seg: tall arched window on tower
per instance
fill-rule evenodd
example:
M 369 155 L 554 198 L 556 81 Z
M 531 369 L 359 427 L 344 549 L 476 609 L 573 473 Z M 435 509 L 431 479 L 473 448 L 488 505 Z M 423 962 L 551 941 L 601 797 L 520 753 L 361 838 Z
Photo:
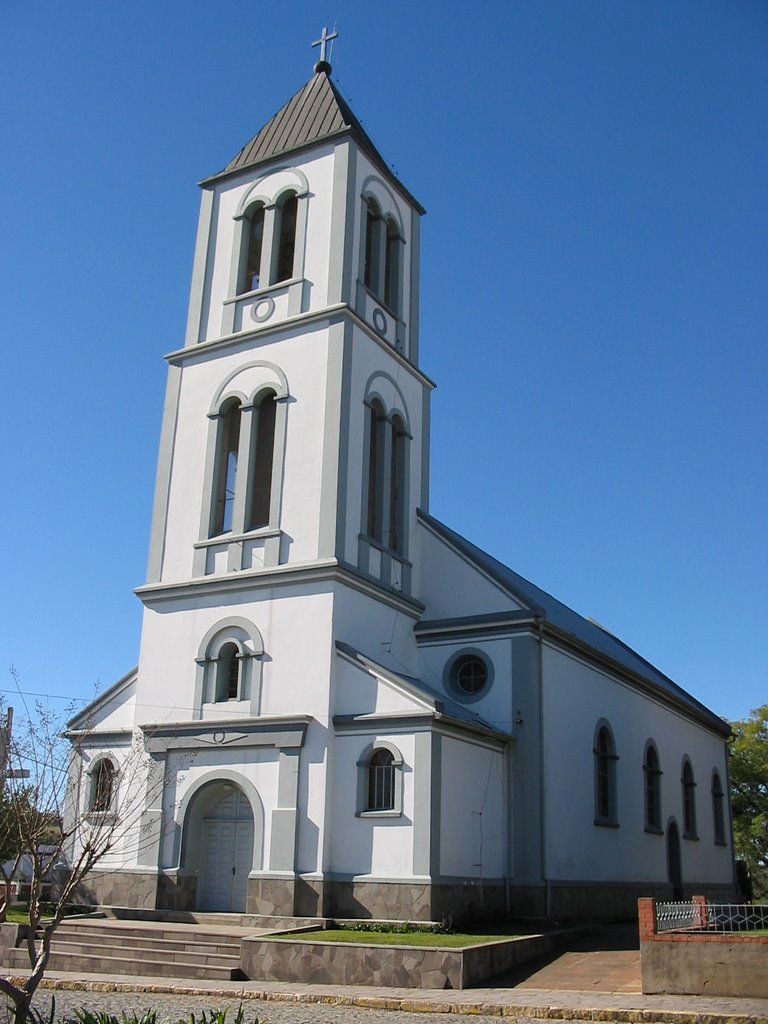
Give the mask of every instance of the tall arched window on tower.
M 374 199 L 368 198 L 366 202 L 366 224 L 365 243 L 364 280 L 365 286 L 375 294 L 379 294 L 379 284 L 381 257 L 381 233 L 383 224 L 380 209 Z
M 392 310 L 397 310 L 399 303 L 400 262 L 400 253 L 401 241 L 398 229 L 393 219 L 389 218 L 386 222 L 386 239 L 383 301 Z
M 369 448 L 367 512 L 367 535 L 380 542 L 383 538 L 383 514 L 384 458 L 385 446 L 384 442 L 385 414 L 383 409 L 375 399 L 369 407 Z
M 295 257 L 298 198 L 296 192 L 290 191 L 283 194 L 278 201 L 277 208 L 277 218 L 275 234 L 277 247 L 276 257 L 273 261 L 274 269 L 271 284 L 291 279 L 294 274 L 294 261 Z
M 220 702 L 239 699 L 240 693 L 241 661 L 239 647 L 233 642 L 224 643 L 218 653 L 216 671 L 215 702 Z
M 246 257 L 243 268 L 243 277 L 238 290 L 240 294 L 258 289 L 260 284 L 262 253 L 265 217 L 265 205 L 260 201 L 254 205 L 249 212 L 247 220 L 247 240 Z
M 241 408 L 239 401 L 233 399 L 222 408 L 219 419 L 216 460 L 214 474 L 214 503 L 212 511 L 211 537 L 231 531 L 237 478 L 237 467 L 240 432 Z
M 253 411 L 248 493 L 248 506 L 246 512 L 246 530 L 254 530 L 268 525 L 270 520 L 271 495 L 273 471 L 276 413 L 276 395 L 272 392 L 267 392 Z
M 400 551 L 403 543 L 404 525 L 405 471 L 405 450 L 406 436 L 405 427 L 401 418 L 396 414 L 392 419 L 390 427 L 391 431 L 391 450 L 389 512 L 389 547 L 395 551 Z

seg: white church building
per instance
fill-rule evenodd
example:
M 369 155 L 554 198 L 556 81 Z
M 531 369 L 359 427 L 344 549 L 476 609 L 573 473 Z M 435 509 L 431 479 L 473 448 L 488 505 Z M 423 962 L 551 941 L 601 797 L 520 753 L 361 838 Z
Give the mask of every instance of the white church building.
M 498 914 L 629 914 L 638 895 L 732 892 L 733 870 L 726 749 L 728 725 L 610 633 L 560 603 L 433 517 L 429 508 L 430 379 L 419 366 L 419 232 L 422 207 L 393 174 L 330 78 L 330 66 L 321 59 L 311 79 L 220 172 L 204 180 L 185 344 L 170 353 L 146 583 L 136 590 L 144 606 L 139 665 L 68 724 L 78 741 L 80 811 L 95 822 L 117 815 L 126 790 L 123 766 L 137 738 L 146 754 L 141 824 L 117 843 L 86 881 L 92 901 L 117 906 L 282 915 L 434 920 Z

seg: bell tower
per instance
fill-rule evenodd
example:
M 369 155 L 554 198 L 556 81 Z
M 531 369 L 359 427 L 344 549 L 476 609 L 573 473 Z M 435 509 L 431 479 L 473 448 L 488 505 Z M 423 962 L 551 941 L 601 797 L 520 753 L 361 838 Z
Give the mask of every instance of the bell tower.
M 416 507 L 426 507 L 428 398 L 432 383 L 418 370 L 418 274 L 420 205 L 390 171 L 369 136 L 330 78 L 331 66 L 322 52 L 312 77 L 219 172 L 203 180 L 185 346 L 169 355 L 169 378 L 158 471 L 147 585 L 142 596 L 158 586 L 210 579 L 243 581 L 298 566 L 334 565 L 361 573 L 388 591 L 409 594 Z

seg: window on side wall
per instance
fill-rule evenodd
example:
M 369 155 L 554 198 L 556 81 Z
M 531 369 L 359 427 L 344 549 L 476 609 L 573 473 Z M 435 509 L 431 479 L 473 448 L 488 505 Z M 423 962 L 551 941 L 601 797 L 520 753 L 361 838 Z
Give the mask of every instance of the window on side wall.
M 712 777 L 712 796 L 714 839 L 716 845 L 726 845 L 725 820 L 724 803 L 725 799 L 722 784 L 719 773 L 715 770 Z
M 647 745 L 643 764 L 644 778 L 645 818 L 645 831 L 657 834 L 662 834 L 661 822 L 662 818 L 661 807 L 661 771 L 658 753 L 654 744 L 650 741 Z
M 402 757 L 397 749 L 389 743 L 379 741 L 369 748 L 358 763 L 358 816 L 396 816 L 402 814 Z
M 598 724 L 593 749 L 594 758 L 595 816 L 594 825 L 606 827 L 618 827 L 617 812 L 617 764 L 618 758 L 612 732 L 608 723 Z
M 681 777 L 683 812 L 683 836 L 687 839 L 697 839 L 697 826 L 695 796 L 696 785 L 693 770 L 690 760 L 686 757 L 683 762 Z
M 103 814 L 110 812 L 113 808 L 115 781 L 115 767 L 108 758 L 102 758 L 96 763 L 91 776 L 91 788 L 89 806 L 91 812 Z

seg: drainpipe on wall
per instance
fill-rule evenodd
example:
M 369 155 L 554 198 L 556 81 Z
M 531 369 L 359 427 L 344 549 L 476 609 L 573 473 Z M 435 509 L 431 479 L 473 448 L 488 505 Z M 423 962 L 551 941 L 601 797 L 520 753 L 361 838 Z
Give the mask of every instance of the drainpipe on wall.
M 546 838 L 544 772 L 543 712 L 543 637 L 544 621 L 542 616 L 536 616 L 535 620 L 538 628 L 538 651 L 537 676 L 539 761 L 540 797 L 539 819 L 540 823 L 540 870 L 545 889 L 545 916 L 550 917 L 552 901 L 550 881 L 547 877 L 546 868 Z
M 724 758 L 726 782 L 725 782 L 727 801 L 726 805 L 728 810 L 731 863 L 732 885 L 735 892 L 739 886 L 736 868 L 736 862 L 731 799 L 730 758 L 730 751 L 728 740 L 724 740 Z M 740 889 L 737 895 L 741 898 Z

